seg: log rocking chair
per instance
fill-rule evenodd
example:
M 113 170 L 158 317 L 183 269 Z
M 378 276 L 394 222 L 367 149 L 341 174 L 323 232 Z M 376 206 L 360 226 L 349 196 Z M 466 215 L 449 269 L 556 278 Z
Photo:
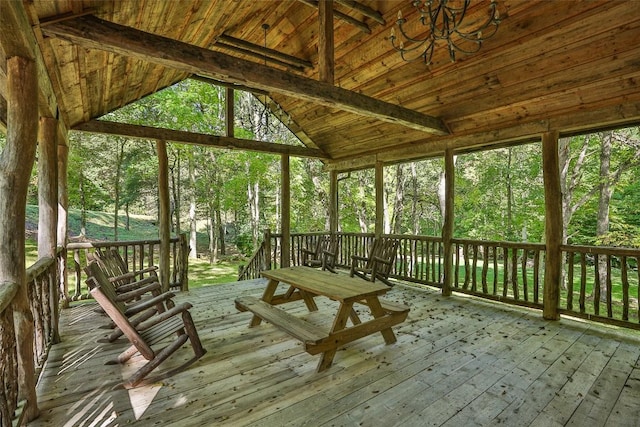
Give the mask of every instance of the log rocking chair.
M 397 239 L 389 238 L 376 238 L 374 241 L 367 257 L 353 255 L 350 272 L 351 277 L 356 275 L 366 280 L 373 282 L 377 279 L 389 286 L 393 286 L 393 283 L 388 280 L 389 275 L 394 265 L 399 242 Z
M 315 248 L 312 250 L 302 248 L 302 264 L 309 267 L 316 268 L 320 267 L 324 270 L 327 270 L 336 273 L 335 269 L 335 265 L 337 254 L 337 242 L 335 236 L 319 236 L 317 240 Z
M 182 370 L 203 356 L 206 352 L 201 343 L 196 329 L 189 311 L 192 305 L 185 302 L 160 313 L 152 306 L 153 313 L 150 317 L 144 313 L 139 314 L 146 320 L 129 319 L 125 314 L 123 303 L 112 300 L 112 295 L 109 290 L 111 284 L 105 274 L 97 263 L 92 262 L 85 269 L 88 276 L 87 282 L 92 295 L 130 342 L 131 346 L 121 353 L 116 360 L 108 362 L 106 364 L 125 363 L 138 352 L 148 361 L 121 385 L 128 389 L 141 385 L 147 376 L 166 359 L 190 340 L 195 356 L 178 367 L 152 379 L 148 379 L 144 382 L 150 382 L 167 377 Z M 175 335 L 173 341 L 167 344 L 168 339 L 171 335 Z

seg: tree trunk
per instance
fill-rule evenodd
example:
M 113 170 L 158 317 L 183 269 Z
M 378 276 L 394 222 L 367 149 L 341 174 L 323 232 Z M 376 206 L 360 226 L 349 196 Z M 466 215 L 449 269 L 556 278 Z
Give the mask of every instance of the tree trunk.
M 414 235 L 420 234 L 420 225 L 418 212 L 419 194 L 418 176 L 415 162 L 410 162 L 412 194 L 411 217 L 412 230 Z
M 120 183 L 122 171 L 122 167 L 124 155 L 125 142 L 118 137 L 118 152 L 116 158 L 116 174 L 114 180 L 114 186 L 115 196 L 114 201 L 115 205 L 114 224 L 114 240 L 118 241 L 119 214 L 120 200 Z
M 209 258 L 210 264 L 216 263 L 218 259 L 218 240 L 216 231 L 217 227 L 215 215 L 215 208 L 213 204 L 210 204 L 209 211 L 208 221 L 209 245 Z
M 259 199 L 259 184 L 257 180 L 254 182 L 249 181 L 247 187 L 247 192 L 248 202 L 250 213 L 250 222 L 252 238 L 253 248 L 257 248 L 260 236 L 259 229 L 260 210 Z
M 395 196 L 392 220 L 392 232 L 395 234 L 400 234 L 402 231 L 402 220 L 404 209 L 404 203 L 405 193 L 404 195 L 405 182 L 404 173 L 402 164 L 398 164 L 396 167 L 396 181 Z
M 190 233 L 189 244 L 190 248 L 189 257 L 193 259 L 197 259 L 197 232 L 196 209 L 196 182 L 195 169 L 193 155 L 194 155 L 192 147 L 188 160 L 188 165 L 189 181 L 191 189 L 189 200 L 189 215 Z
M 596 234 L 597 241 L 601 244 L 605 241 L 609 231 L 609 210 L 610 202 L 614 189 L 614 183 L 611 182 L 610 175 L 611 169 L 611 159 L 612 131 L 601 135 L 600 165 L 599 174 L 599 196 L 597 217 Z M 598 258 L 598 271 L 602 295 L 606 295 L 607 281 L 607 264 L 606 257 L 602 256 Z
M 218 227 L 219 249 L 220 255 L 226 255 L 226 251 L 225 230 L 224 225 L 222 222 L 222 217 L 221 213 L 219 197 L 219 193 L 216 193 L 216 204 L 215 213 L 216 223 Z
M 85 178 L 83 173 L 81 170 L 79 180 L 79 193 L 81 208 L 81 223 L 80 236 L 85 237 L 87 233 L 86 231 L 87 219 L 86 193 L 85 190 Z

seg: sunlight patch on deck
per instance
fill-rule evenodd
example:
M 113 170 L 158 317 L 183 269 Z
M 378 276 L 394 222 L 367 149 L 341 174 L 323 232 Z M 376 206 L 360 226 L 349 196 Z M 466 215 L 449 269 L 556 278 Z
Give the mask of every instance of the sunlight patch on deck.
M 151 405 L 164 384 L 160 381 L 155 383 L 142 385 L 136 387 L 128 390 L 129 399 L 133 410 L 135 419 L 139 420 Z M 138 369 L 146 363 L 146 360 L 139 355 L 135 356 L 126 363 L 122 365 L 121 374 L 123 381 L 128 380 Z

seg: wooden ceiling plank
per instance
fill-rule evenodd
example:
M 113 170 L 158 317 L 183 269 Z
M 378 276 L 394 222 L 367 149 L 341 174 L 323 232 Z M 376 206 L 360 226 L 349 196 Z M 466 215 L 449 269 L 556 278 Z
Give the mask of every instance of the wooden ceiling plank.
M 311 148 L 244 139 L 174 130 L 106 121 L 93 120 L 74 127 L 73 130 L 86 132 L 107 134 L 135 138 L 170 141 L 180 143 L 217 147 L 225 149 L 233 149 L 278 154 L 287 154 L 292 156 L 322 159 L 328 159 L 327 155 L 320 150 Z
M 416 96 L 415 84 L 423 80 L 426 72 L 430 77 L 429 82 L 434 96 L 424 100 L 423 104 L 436 105 L 433 101 L 448 99 L 444 93 L 451 91 L 458 93 L 465 93 L 462 87 L 476 88 L 485 86 L 484 78 L 488 70 L 506 70 L 517 63 L 536 61 L 540 51 L 540 40 L 533 36 L 545 35 L 545 50 L 560 48 L 584 37 L 586 28 L 603 26 L 584 21 L 599 16 L 605 12 L 607 16 L 607 23 L 618 22 L 615 18 L 625 6 L 617 4 L 606 5 L 608 9 L 598 14 L 598 2 L 560 2 L 555 7 L 556 13 L 566 17 L 561 27 L 544 18 L 545 10 L 531 2 L 533 16 L 529 13 L 514 14 L 503 24 L 517 28 L 528 28 L 522 37 L 513 37 L 500 45 L 499 60 L 496 60 L 496 52 L 484 46 L 469 62 L 458 62 L 441 67 L 423 68 L 410 66 L 402 61 L 399 54 L 384 58 L 384 64 L 390 72 L 380 73 L 373 80 L 366 68 L 360 67 L 345 75 L 338 77 L 349 82 L 345 87 L 352 90 L 357 90 L 380 99 L 393 99 L 403 106 Z M 367 62 L 377 60 L 370 56 L 376 53 L 376 43 L 380 42 L 375 40 L 358 47 L 358 54 L 367 54 Z M 439 95 L 436 99 L 436 88 Z
M 53 24 L 43 29 L 46 34 L 64 38 L 84 47 L 109 51 L 151 62 L 181 71 L 203 75 L 268 91 L 275 92 L 348 111 L 353 113 L 400 124 L 434 134 L 442 135 L 449 133 L 443 122 L 439 119 L 337 87 L 329 85 L 259 64 L 201 48 L 178 41 L 144 32 L 109 22 L 90 16 L 86 16 Z

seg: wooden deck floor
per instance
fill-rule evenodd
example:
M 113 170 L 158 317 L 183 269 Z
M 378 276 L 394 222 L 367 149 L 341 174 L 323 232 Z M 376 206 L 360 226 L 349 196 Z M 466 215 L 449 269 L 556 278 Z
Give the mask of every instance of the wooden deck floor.
M 156 425 L 363 426 L 411 426 L 532 425 L 623 426 L 640 425 L 640 337 L 635 333 L 567 319 L 557 322 L 545 322 L 538 313 L 459 296 L 444 298 L 434 291 L 399 285 L 391 290 L 387 298 L 411 305 L 408 321 L 395 328 L 398 342 L 387 347 L 379 334 L 350 344 L 338 352 L 332 368 L 319 374 L 314 371 L 319 358 L 303 352 L 300 343 L 267 324 L 249 330 L 250 313 L 236 313 L 233 301 L 239 295 L 260 295 L 263 285 L 256 280 L 198 289 L 179 297 L 194 304 L 192 312 L 208 354 L 187 370 L 153 385 L 130 390 L 111 390 L 132 367 L 103 364 L 121 350 L 124 344 L 96 344 L 96 338 L 105 332 L 96 327 L 105 321 L 91 310 L 92 304 L 77 306 L 62 312 L 62 343 L 53 347 L 38 388 L 41 417 L 29 425 L 74 426 Z M 313 321 L 326 323 L 325 314 L 334 315 L 334 302 L 318 299 L 320 312 L 307 313 L 302 302 L 290 304 L 289 309 Z M 193 353 L 186 347 L 174 356 L 176 364 Z

